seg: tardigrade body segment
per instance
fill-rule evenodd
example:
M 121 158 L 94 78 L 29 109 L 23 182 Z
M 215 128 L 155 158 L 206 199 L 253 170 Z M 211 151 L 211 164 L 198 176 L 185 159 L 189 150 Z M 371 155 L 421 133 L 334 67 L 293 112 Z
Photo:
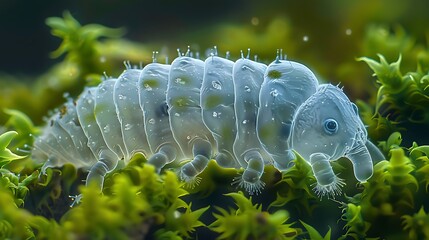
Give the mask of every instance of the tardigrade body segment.
M 148 160 L 148 162 L 154 165 L 157 169 L 159 171 L 167 164 L 177 159 L 183 159 L 181 151 L 173 136 L 170 126 L 170 121 L 168 111 L 168 107 L 165 96 L 166 94 L 168 82 L 168 77 L 170 70 L 170 65 L 156 63 L 152 63 L 145 66 L 140 74 L 138 84 L 138 89 L 140 100 L 140 106 L 143 111 L 144 119 L 144 124 L 146 135 L 151 151 L 153 154 Z
M 202 110 L 202 118 L 204 123 L 212 134 L 216 142 L 218 152 L 215 157 L 218 164 L 223 167 L 237 167 L 238 163 L 233 152 L 233 145 L 237 130 L 235 117 L 234 102 L 235 96 L 234 92 L 233 71 L 234 62 L 230 60 L 216 56 L 211 56 L 205 60 L 204 73 L 203 81 L 201 90 L 200 99 Z
M 270 154 L 274 161 L 274 165 L 281 170 L 287 169 L 290 165 L 291 161 L 295 158 L 289 143 L 289 139 L 295 114 L 297 110 L 302 104 L 307 99 L 316 92 L 318 82 L 312 71 L 302 64 L 290 61 L 282 60 L 276 60 L 269 65 L 264 75 L 264 79 L 259 96 L 259 100 L 260 104 L 258 113 L 257 126 L 259 139 L 264 147 Z
M 235 140 L 233 145 L 234 153 L 241 167 L 245 169 L 241 179 L 238 179 L 240 185 L 246 188 L 250 193 L 257 192 L 264 186 L 260 179 L 263 173 L 265 162 L 271 162 L 271 160 L 263 148 L 257 136 L 257 131 L 256 127 L 259 104 L 259 94 L 265 71 L 267 67 L 265 64 L 259 63 L 245 58 L 241 58 L 234 63 L 233 70 L 233 76 L 235 99 L 234 103 L 235 107 L 236 124 L 237 132 Z
M 352 161 L 356 180 L 364 182 L 373 174 L 373 160 L 380 160 L 384 158 L 380 152 L 367 138 L 367 132 L 359 117 L 357 108 L 338 87 L 328 84 L 320 85 L 311 70 L 299 63 L 278 58 L 268 66 L 243 57 L 234 62 L 213 54 L 204 61 L 191 57 L 188 50 L 185 56 L 181 54 L 170 64 L 150 63 L 142 69 L 127 69 L 119 77 L 105 80 L 96 87 L 86 88 L 74 103 L 71 99 L 51 117 L 42 135 L 35 140 L 33 158 L 46 160 L 42 168 L 43 173 L 47 168 L 61 166 L 69 162 L 80 168 L 89 169 L 87 183 L 96 182 L 101 189 L 105 175 L 116 167 L 119 160 L 129 161 L 134 154 L 141 152 L 159 172 L 168 164 L 175 161 L 182 163 L 179 171 L 181 179 L 192 184 L 199 182 L 198 176 L 206 167 L 210 159 L 214 157 L 220 166 L 228 168 L 243 168 L 243 174 L 234 180 L 251 194 L 260 192 L 264 185 L 261 180 L 265 165 L 272 164 L 280 171 L 288 170 L 295 155 L 292 150 L 303 156 L 310 164 L 317 181 L 316 192 L 323 196 L 339 194 L 344 183 L 333 171 L 330 162 L 344 156 Z
M 143 111 L 140 105 L 138 86 L 138 83 L 141 71 L 136 69 L 127 69 L 119 76 L 115 83 L 113 95 L 114 106 L 116 107 L 116 114 L 121 127 L 122 136 L 126 150 L 126 159 L 129 159 L 135 153 L 139 152 L 146 156 L 150 156 L 151 154 L 150 146 L 149 146 L 145 129 Z
M 183 179 L 192 181 L 199 174 L 205 169 L 212 155 L 212 146 L 215 142 L 211 133 L 204 124 L 202 118 L 202 110 L 200 102 L 200 94 L 204 73 L 204 61 L 187 56 L 180 56 L 172 62 L 169 75 L 167 92 L 166 96 L 169 109 L 168 110 L 170 121 L 170 127 L 173 133 L 174 138 L 179 145 L 185 157 L 192 160 L 183 166 L 180 173 Z

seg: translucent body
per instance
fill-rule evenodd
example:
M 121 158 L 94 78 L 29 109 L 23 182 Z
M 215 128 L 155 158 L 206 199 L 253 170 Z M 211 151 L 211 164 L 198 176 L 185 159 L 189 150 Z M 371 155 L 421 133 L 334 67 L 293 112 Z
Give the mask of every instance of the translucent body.
M 168 80 L 168 76 L 170 69 L 170 65 L 155 63 L 151 63 L 144 67 L 139 77 L 138 85 L 138 89 L 140 100 L 140 105 L 144 115 L 144 124 L 149 146 L 155 157 L 151 157 L 149 161 L 158 168 L 158 172 L 165 164 L 172 162 L 177 158 L 183 159 L 180 148 L 175 141 L 170 128 L 170 122 L 168 112 L 168 107 L 166 101 L 166 95 Z M 167 151 L 169 150 L 174 152 L 169 155 Z
M 371 177 L 373 170 L 372 158 L 366 146 L 367 138 L 367 134 L 363 124 L 358 115 L 357 108 L 338 87 L 329 84 L 319 85 L 317 92 L 304 102 L 298 109 L 293 123 L 292 130 L 291 144 L 292 148 L 301 154 L 311 165 L 318 184 L 316 188 L 322 195 L 327 194 L 335 194 L 343 183 L 335 175 L 329 162 L 345 156 L 353 162 L 355 176 L 359 181 L 364 182 Z
M 260 108 L 259 106 L 257 126 L 259 139 L 263 146 L 272 157 L 275 165 L 280 171 L 289 168 L 291 162 L 295 157 L 289 144 L 289 137 L 294 116 L 297 109 L 305 100 L 315 93 L 318 85 L 318 81 L 312 72 L 302 64 L 290 61 L 280 60 L 276 60 L 269 65 L 265 73 L 263 82 L 259 96 Z
M 97 89 L 96 87 L 92 87 L 85 90 L 84 91 L 77 100 L 76 105 L 76 109 L 80 125 L 83 131 L 87 138 L 87 144 L 97 159 L 102 151 L 111 151 L 107 146 L 102 135 L 101 130 L 98 125 L 96 121 L 94 113 L 95 103 L 95 93 Z
M 114 103 L 113 93 L 116 79 L 108 79 L 99 84 L 96 90 L 95 97 L 94 115 L 95 115 L 96 122 L 100 128 L 103 138 L 110 150 L 114 152 L 117 155 L 118 159 L 130 159 L 130 157 L 127 153 L 122 134 L 121 124 L 120 124 L 116 110 L 116 107 Z
M 66 102 L 63 108 L 64 113 L 60 113 L 60 114 L 56 120 L 58 123 L 70 137 L 71 142 L 74 144 L 70 146 L 72 148 L 77 152 L 78 156 L 77 161 L 81 162 L 84 167 L 92 166 L 97 160 L 96 156 L 92 152 L 88 146 L 88 142 L 86 137 L 83 131 L 79 121 L 76 108 L 71 100 Z
M 59 111 L 50 118 L 49 123 L 43 135 L 35 141 L 35 148 L 44 153 L 49 159 L 42 168 L 42 173 L 49 167 L 61 166 L 72 159 L 75 166 L 81 168 L 87 168 L 95 162 L 93 155 L 86 146 L 80 144 L 76 146 L 73 140 L 78 135 L 70 135 L 69 132 L 75 130 L 65 130 L 62 126 L 66 121 L 61 118 L 61 113 Z M 85 142 L 85 136 L 83 140 Z M 76 149 L 80 148 L 80 151 Z
M 94 87 L 85 90 L 78 99 L 76 105 L 77 115 L 83 131 L 88 139 L 88 146 L 91 150 L 98 161 L 90 167 L 91 168 L 86 180 L 87 184 L 94 181 L 102 190 L 105 175 L 116 167 L 119 159 L 116 153 L 111 150 L 104 139 L 101 129 L 96 120 L 95 113 L 95 101 L 97 89 L 98 88 Z M 77 197 L 76 201 L 78 201 Z
M 133 69 L 127 69 L 117 79 L 114 86 L 113 99 L 117 117 L 121 126 L 122 137 L 126 148 L 126 156 L 130 156 L 124 159 L 126 163 L 129 159 L 129 157 L 138 152 L 142 153 L 145 157 L 149 157 L 151 154 L 150 148 L 147 140 L 144 125 L 144 121 L 143 112 L 139 102 L 139 94 L 137 86 L 141 70 Z
M 357 108 L 338 87 L 327 84 L 319 86 L 313 73 L 303 65 L 291 61 L 277 60 L 268 66 L 245 58 L 234 62 L 215 56 L 209 57 L 205 62 L 186 56 L 176 58 L 171 65 L 152 63 L 140 70 L 128 69 L 117 79 L 104 80 L 98 87 L 88 88 L 77 98 L 75 106 L 70 100 L 51 118 L 42 135 L 35 140 L 33 157 L 47 159 L 41 171 L 49 167 L 61 166 L 69 161 L 77 167 L 89 169 L 87 183 L 95 181 L 102 188 L 104 176 L 115 168 L 119 160 L 129 161 L 133 154 L 141 151 L 159 172 L 167 163 L 187 161 L 180 169 L 181 178 L 190 183 L 198 182 L 198 174 L 202 172 L 213 155 L 222 167 L 244 168 L 244 173 L 235 180 L 251 194 L 260 192 L 264 185 L 261 179 L 265 165 L 273 163 L 281 171 L 287 169 L 294 156 L 292 149 L 307 159 L 317 180 L 316 191 L 322 195 L 337 194 L 343 183 L 333 171 L 330 162 L 344 156 L 352 160 L 355 178 L 364 183 L 372 174 L 372 161 L 384 158 L 378 149 L 368 140 L 365 128 L 357 112 Z
M 167 95 L 166 95 L 170 120 L 170 127 L 173 133 L 174 138 L 179 145 L 185 157 L 193 159 L 191 162 L 183 166 L 181 174 L 183 179 L 192 179 L 204 169 L 212 155 L 212 147 L 215 142 L 211 133 L 204 124 L 202 120 L 202 111 L 200 103 L 200 90 L 202 83 L 204 71 L 204 62 L 190 57 L 183 56 L 177 58 L 172 62 L 169 77 Z M 194 166 L 197 162 L 199 166 Z
M 216 141 L 218 153 L 215 157 L 216 160 L 219 165 L 225 167 L 237 167 L 238 163 L 233 153 L 233 144 L 235 139 L 236 131 L 234 104 L 234 89 L 232 73 L 234 62 L 217 56 L 213 56 L 206 59 L 204 67 L 204 76 L 201 91 L 200 98 L 202 110 L 202 118 L 204 123 L 211 132 Z
M 234 100 L 236 123 L 237 132 L 233 147 L 234 153 L 241 166 L 246 169 L 243 175 L 240 183 L 252 193 L 260 191 L 261 186 L 260 178 L 263 173 L 263 167 L 265 163 L 270 161 L 257 136 L 256 124 L 259 105 L 259 93 L 265 71 L 267 67 L 265 64 L 255 62 L 245 58 L 241 58 L 235 62 L 233 69 L 233 77 L 235 100 Z

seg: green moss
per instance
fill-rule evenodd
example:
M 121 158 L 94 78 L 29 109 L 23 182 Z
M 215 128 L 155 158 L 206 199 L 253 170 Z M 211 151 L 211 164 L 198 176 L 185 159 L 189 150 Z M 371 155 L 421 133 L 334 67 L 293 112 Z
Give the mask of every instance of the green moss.
M 233 198 L 237 208 L 228 211 L 220 207 L 216 207 L 219 213 L 214 214 L 216 220 L 209 226 L 212 230 L 221 234 L 218 239 L 288 239 L 293 239 L 300 233 L 300 229 L 292 228 L 290 223 L 286 223 L 289 218 L 287 211 L 281 210 L 275 212 L 271 214 L 267 212 L 263 212 L 260 205 L 257 204 L 253 205 L 252 200 L 245 197 L 241 191 L 237 193 L 230 193 L 225 195 Z
M 277 182 L 275 186 L 277 191 L 276 194 L 276 199 L 270 203 L 269 207 L 282 207 L 291 205 L 303 212 L 310 214 L 316 205 L 318 200 L 315 194 L 311 188 L 315 183 L 316 181 L 314 176 L 310 165 L 299 154 L 295 152 L 297 159 L 293 161 L 294 165 L 283 173 L 281 180 Z
M 400 70 L 401 60 L 400 56 L 396 62 L 390 63 L 387 62 L 383 55 L 379 55 L 379 61 L 364 57 L 359 60 L 366 62 L 373 71 L 377 78 L 377 82 L 380 86 L 377 95 L 377 99 L 374 116 L 377 118 L 386 117 L 394 125 L 398 125 L 398 130 L 402 131 L 406 129 L 425 128 L 429 128 L 429 108 L 425 107 L 429 105 L 429 73 L 423 69 L 428 69 L 429 64 L 422 62 L 418 62 L 416 71 L 405 73 Z M 368 130 L 371 132 L 377 131 L 378 124 Z M 427 137 L 416 132 L 420 139 L 427 139 Z
M 404 229 L 406 231 L 408 231 L 408 235 L 409 239 L 414 240 L 421 239 L 425 239 L 429 238 L 429 215 L 425 212 L 424 207 L 421 207 L 419 211 L 411 216 L 412 215 L 406 215 L 402 216 Z

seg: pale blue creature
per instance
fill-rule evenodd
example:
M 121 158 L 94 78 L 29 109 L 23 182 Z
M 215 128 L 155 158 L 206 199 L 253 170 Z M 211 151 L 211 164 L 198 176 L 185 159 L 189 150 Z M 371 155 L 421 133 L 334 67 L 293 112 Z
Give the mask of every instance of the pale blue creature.
M 127 65 L 127 69 L 123 72 L 115 82 L 113 94 L 113 100 L 116 111 L 116 114 L 121 127 L 122 136 L 126 151 L 125 158 L 131 158 L 136 153 L 140 153 L 147 157 L 149 157 L 152 153 L 146 136 L 145 125 L 143 113 L 140 103 L 138 84 L 139 78 L 142 71 L 137 69 L 133 69 Z
M 245 188 L 251 194 L 260 192 L 264 185 L 260 179 L 263 173 L 265 164 L 272 161 L 262 146 L 257 136 L 257 131 L 256 127 L 258 114 L 259 102 L 259 94 L 264 75 L 267 65 L 253 61 L 243 57 L 236 61 L 233 67 L 233 76 L 235 100 L 234 100 L 237 134 L 233 146 L 234 153 L 241 167 L 245 169 L 241 177 L 237 179 L 239 185 Z
M 295 157 L 292 151 L 289 141 L 290 134 L 296 111 L 302 104 L 307 99 L 316 92 L 318 82 L 312 71 L 302 64 L 290 61 L 277 59 L 269 65 L 265 73 L 263 82 L 259 96 L 260 105 L 258 113 L 258 122 L 257 120 L 258 136 L 260 141 L 273 158 L 275 167 L 280 170 L 284 170 L 291 166 L 291 162 Z
M 167 90 L 168 78 L 170 70 L 170 65 L 157 63 L 155 62 L 145 66 L 141 72 L 139 77 L 138 88 L 140 99 L 140 105 L 143 110 L 145 131 L 150 148 L 153 154 L 148 160 L 148 162 L 155 166 L 158 172 L 167 164 L 179 159 L 184 159 L 180 149 L 173 136 L 170 126 L 170 122 L 165 94 Z
M 47 159 L 42 169 L 43 173 L 48 167 L 61 166 L 67 162 L 89 170 L 87 182 L 96 182 L 101 189 L 105 175 L 116 167 L 121 158 L 127 163 L 135 153 L 142 153 L 159 173 L 165 165 L 175 161 L 189 161 L 180 166 L 180 177 L 191 185 L 199 182 L 198 176 L 206 167 L 213 156 L 221 167 L 244 168 L 243 174 L 235 180 L 251 194 L 260 192 L 264 185 L 261 179 L 266 164 L 273 164 L 280 171 L 287 171 L 295 157 L 294 150 L 302 155 L 309 163 L 317 180 L 316 190 L 321 196 L 338 194 L 344 182 L 333 173 L 330 162 L 344 156 L 352 160 L 355 177 L 361 182 L 365 182 L 373 174 L 373 162 L 385 158 L 367 138 L 367 134 L 356 107 L 338 87 L 328 84 L 320 85 L 311 70 L 299 63 L 284 60 L 279 57 L 268 66 L 242 57 L 235 62 L 219 57 L 215 53 L 204 61 L 190 57 L 189 49 L 185 56 L 180 55 L 170 65 L 155 63 L 148 64 L 143 70 L 128 69 L 116 79 L 106 79 L 99 86 L 85 89 L 74 104 L 70 99 L 62 109 L 52 116 L 42 135 L 35 140 L 33 155 L 35 159 Z
M 342 180 L 337 177 L 333 171 L 330 162 L 344 156 L 351 160 L 354 170 L 354 174 L 357 180 L 361 182 L 367 181 L 373 175 L 373 160 L 377 161 L 384 158 L 380 151 L 367 139 L 367 133 L 363 123 L 359 117 L 356 105 L 351 102 L 339 87 L 328 84 L 322 84 L 318 88 L 316 93 L 311 96 L 301 105 L 297 111 L 292 124 L 292 130 L 290 142 L 293 149 L 302 155 L 310 164 L 317 181 L 316 191 L 322 196 L 328 194 L 334 195 L 340 193 L 340 188 L 343 184 Z
M 189 49 L 185 56 L 180 56 L 172 62 L 169 75 L 166 98 L 168 106 L 168 111 L 170 119 L 170 127 L 173 133 L 174 138 L 180 147 L 184 156 L 192 160 L 181 167 L 180 175 L 182 179 L 192 184 L 199 181 L 198 175 L 204 170 L 212 156 L 212 145 L 215 145 L 215 141 L 211 133 L 204 124 L 202 118 L 202 110 L 200 102 L 200 91 L 203 79 L 204 71 L 204 61 L 190 57 Z
M 205 60 L 203 82 L 202 84 L 200 98 L 202 110 L 202 118 L 204 123 L 211 132 L 217 144 L 217 154 L 214 156 L 218 164 L 223 167 L 237 167 L 238 163 L 235 158 L 233 150 L 233 145 L 237 131 L 234 108 L 234 101 L 235 97 L 234 93 L 233 74 L 233 70 L 234 62 L 224 58 L 218 57 L 216 51 L 213 55 Z

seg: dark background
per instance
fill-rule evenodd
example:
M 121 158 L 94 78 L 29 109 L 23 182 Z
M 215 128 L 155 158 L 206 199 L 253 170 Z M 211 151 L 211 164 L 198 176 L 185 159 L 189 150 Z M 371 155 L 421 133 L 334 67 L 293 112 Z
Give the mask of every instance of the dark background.
M 33 75 L 44 73 L 56 60 L 49 58 L 49 53 L 57 47 L 60 41 L 49 33 L 49 27 L 45 25 L 45 19 L 52 16 L 61 17 L 63 12 L 67 9 L 82 24 L 97 23 L 112 27 L 125 27 L 127 31 L 125 38 L 140 42 L 173 40 L 177 37 L 182 36 L 186 33 L 211 27 L 222 22 L 238 23 L 247 22 L 254 16 L 260 17 L 261 22 L 279 15 L 287 16 L 297 32 L 309 33 L 313 36 L 319 36 L 321 43 L 333 40 L 329 38 L 336 35 L 336 31 L 345 31 L 338 26 L 343 26 L 347 23 L 361 21 L 365 22 L 400 25 L 410 32 L 426 41 L 425 37 L 429 24 L 429 1 L 423 0 L 399 1 L 401 0 L 347 1 L 291 1 L 287 0 L 263 1 L 246 0 L 230 1 L 226 0 L 208 1 L 193 0 L 187 1 L 168 0 L 154 1 L 121 0 L 91 1 L 84 0 L 68 1 L 47 0 L 41 1 L 24 1 L 2 0 L 0 4 L 0 72 L 14 75 L 18 74 Z M 327 49 L 341 53 L 343 49 L 335 49 L 335 44 Z M 353 34 L 360 34 L 364 29 L 353 29 Z M 296 37 L 302 38 L 302 34 Z
M 0 44 L 0 72 L 12 73 L 41 74 L 55 61 L 49 58 L 49 53 L 59 45 L 60 41 L 51 35 L 49 27 L 45 23 L 45 19 L 53 16 L 62 17 L 63 11 L 68 10 L 81 24 L 96 23 L 111 27 L 125 27 L 127 31 L 126 38 L 138 41 L 155 40 L 159 38 L 167 38 L 172 35 L 179 34 L 180 31 L 190 31 L 194 28 L 203 27 L 207 24 L 212 24 L 218 19 L 233 18 L 237 17 L 237 12 L 246 11 L 246 1 L 200 1 L 196 0 L 184 1 L 165 0 L 161 1 L 143 1 L 125 0 L 89 1 L 84 0 L 68 1 L 47 0 L 43 1 L 2 1 L 0 3 L 0 27 L 1 31 Z

